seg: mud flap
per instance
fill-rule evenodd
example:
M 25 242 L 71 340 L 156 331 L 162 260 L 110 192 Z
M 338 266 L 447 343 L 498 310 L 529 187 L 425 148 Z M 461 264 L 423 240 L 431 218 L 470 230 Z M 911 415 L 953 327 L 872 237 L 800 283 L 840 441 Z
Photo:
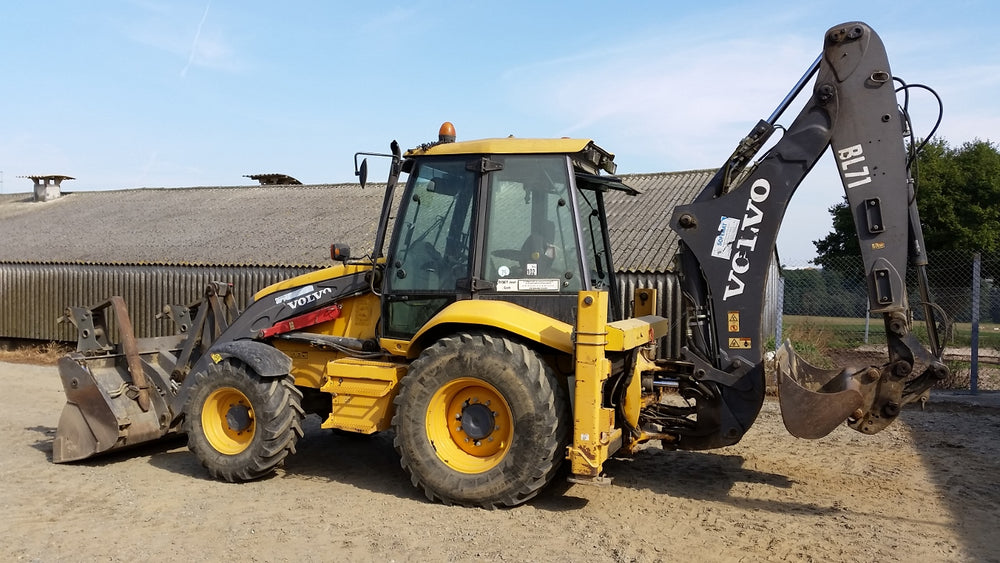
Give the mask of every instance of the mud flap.
M 860 383 L 855 377 L 857 370 L 848 369 L 838 370 L 825 370 L 811 365 L 796 354 L 787 340 L 776 353 L 779 401 L 784 424 L 789 433 L 799 438 L 814 439 L 824 437 L 849 418 L 860 416 L 864 401 Z
M 156 393 L 149 394 L 150 402 L 148 410 L 143 410 L 138 401 L 138 391 L 128 374 L 128 369 L 117 366 L 115 356 L 85 358 L 82 354 L 70 354 L 60 359 L 59 370 L 67 401 L 60 418 L 53 444 L 53 462 L 60 463 L 81 460 L 106 451 L 155 440 L 170 433 L 170 415 L 165 401 Z

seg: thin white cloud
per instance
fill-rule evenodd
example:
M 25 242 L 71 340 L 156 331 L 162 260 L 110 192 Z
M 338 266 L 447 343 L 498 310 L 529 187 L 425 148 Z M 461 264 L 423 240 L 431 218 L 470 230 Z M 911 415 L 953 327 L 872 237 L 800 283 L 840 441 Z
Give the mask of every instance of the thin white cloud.
M 193 63 L 199 51 L 199 40 L 201 36 L 203 27 L 208 15 L 211 3 L 207 2 L 202 17 L 198 25 L 190 50 L 187 63 L 181 71 L 180 75 L 182 78 L 186 77 L 188 70 Z
M 976 139 L 1000 142 L 1000 104 L 983 104 L 983 93 L 1000 91 L 1000 64 L 984 64 L 958 67 L 931 68 L 920 76 L 906 77 L 933 88 L 942 99 L 943 117 L 941 128 L 937 134 L 955 146 Z M 913 108 L 910 112 L 919 120 L 915 127 L 918 135 L 926 134 L 933 123 L 938 106 L 931 94 L 915 90 L 911 96 Z
M 177 57 L 184 62 L 178 76 L 185 78 L 192 68 L 202 68 L 232 73 L 242 72 L 246 66 L 229 39 L 217 13 L 209 20 L 210 2 L 206 4 L 197 17 L 197 25 L 191 26 L 195 20 L 193 10 L 180 4 L 144 2 L 136 5 L 137 11 L 123 26 L 123 34 L 134 42 Z

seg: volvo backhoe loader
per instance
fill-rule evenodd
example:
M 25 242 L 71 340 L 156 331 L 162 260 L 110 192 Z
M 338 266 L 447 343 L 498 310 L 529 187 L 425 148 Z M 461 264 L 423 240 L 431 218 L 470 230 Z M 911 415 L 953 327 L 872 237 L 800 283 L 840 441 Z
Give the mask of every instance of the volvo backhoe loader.
M 364 434 L 392 430 L 402 466 L 429 499 L 471 506 L 514 506 L 536 496 L 567 459 L 572 482 L 606 484 L 603 462 L 653 440 L 670 449 L 697 450 L 733 445 L 750 429 L 765 399 L 764 340 L 760 330 L 767 273 L 782 216 L 796 187 L 825 151 L 831 148 L 857 225 L 872 311 L 884 317 L 889 356 L 883 365 L 820 371 L 798 358 L 787 341 L 777 352 L 779 401 L 786 426 L 796 436 L 817 439 L 842 424 L 871 435 L 888 426 L 904 406 L 945 376 L 925 271 L 926 261 L 904 136 L 909 118 L 901 107 L 881 40 L 866 24 L 847 23 L 828 30 L 821 55 L 769 118 L 758 123 L 697 197 L 663 213 L 681 239 L 673 277 L 682 289 L 659 317 L 654 290 L 638 289 L 627 317 L 621 309 L 607 224 L 605 194 L 615 190 L 642 197 L 615 176 L 614 156 L 588 139 L 503 139 L 456 142 L 450 123 L 442 127 L 439 140 L 404 152 L 392 142 L 384 201 L 371 254 L 354 258 L 344 246 L 333 245 L 334 266 L 266 287 L 241 314 L 226 284 L 211 284 L 199 304 L 165 309 L 178 328 L 176 335 L 137 340 L 131 333 L 125 304 L 119 297 L 94 307 L 68 309 L 66 318 L 78 326 L 78 349 L 59 364 L 68 399 L 54 440 L 53 461 L 71 461 L 180 432 L 212 476 L 232 482 L 270 474 L 295 448 L 304 414 L 319 414 L 323 427 Z M 916 271 L 931 350 L 914 338 L 905 282 L 908 262 Z M 805 106 L 776 142 L 764 151 L 779 117 L 815 75 Z M 363 187 L 367 179 L 367 159 L 372 153 L 358 153 L 354 165 Z M 118 343 L 108 337 L 109 314 L 118 320 Z M 678 344 L 655 356 L 656 344 L 667 337 Z

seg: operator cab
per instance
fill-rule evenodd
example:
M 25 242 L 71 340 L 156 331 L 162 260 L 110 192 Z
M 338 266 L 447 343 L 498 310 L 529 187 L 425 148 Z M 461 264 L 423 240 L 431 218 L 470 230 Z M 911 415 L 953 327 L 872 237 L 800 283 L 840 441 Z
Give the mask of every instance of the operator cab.
M 395 214 L 395 227 L 387 250 L 383 292 L 383 336 L 408 340 L 438 312 L 454 301 L 469 299 L 508 301 L 572 324 L 578 291 L 605 288 L 612 292 L 612 319 L 620 318 L 603 201 L 603 192 L 614 188 L 637 194 L 613 176 L 599 176 L 601 169 L 614 173 L 613 156 L 589 141 L 568 139 L 534 140 L 509 138 L 462 142 L 441 142 L 407 151 L 401 169 L 408 177 Z

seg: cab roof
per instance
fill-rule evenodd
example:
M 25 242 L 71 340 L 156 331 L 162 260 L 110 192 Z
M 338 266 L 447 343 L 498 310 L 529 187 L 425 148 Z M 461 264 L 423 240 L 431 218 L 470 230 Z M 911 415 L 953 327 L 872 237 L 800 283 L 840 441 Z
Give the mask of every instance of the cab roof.
M 603 170 L 611 174 L 615 172 L 614 154 L 601 148 L 589 139 L 556 138 L 552 139 L 524 138 L 508 137 L 452 142 L 442 142 L 425 144 L 409 150 L 403 155 L 407 158 L 426 156 L 504 154 L 566 154 L 572 157 L 577 166 L 593 173 Z

